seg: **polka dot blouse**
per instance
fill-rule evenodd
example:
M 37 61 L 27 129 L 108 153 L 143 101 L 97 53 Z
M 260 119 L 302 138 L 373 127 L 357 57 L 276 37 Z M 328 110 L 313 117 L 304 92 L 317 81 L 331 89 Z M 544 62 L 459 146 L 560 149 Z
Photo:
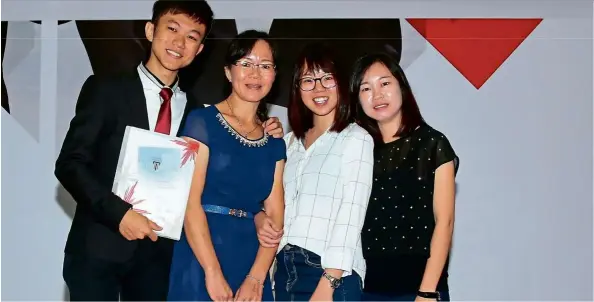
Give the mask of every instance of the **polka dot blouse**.
M 453 160 L 457 171 L 459 160 L 448 140 L 443 134 L 426 124 L 422 125 L 407 135 L 387 144 L 376 144 L 374 151 L 374 176 L 370 202 L 368 207 L 362 235 L 363 251 L 367 266 L 366 290 L 393 293 L 416 292 L 421 282 L 429 252 L 435 223 L 433 215 L 433 194 L 435 170 L 443 164 Z M 446 270 L 444 270 L 444 280 L 440 280 L 440 285 L 445 287 Z

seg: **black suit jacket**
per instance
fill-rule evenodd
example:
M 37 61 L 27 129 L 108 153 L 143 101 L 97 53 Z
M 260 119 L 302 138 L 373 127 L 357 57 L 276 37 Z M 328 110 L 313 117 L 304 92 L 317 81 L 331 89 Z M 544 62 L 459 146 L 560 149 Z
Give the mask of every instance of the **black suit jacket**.
M 115 76 L 102 76 L 92 75 L 85 81 L 78 99 L 75 112 L 55 166 L 55 175 L 66 190 L 71 194 L 77 205 L 74 217 L 64 251 L 69 254 L 82 254 L 117 262 L 126 262 L 139 249 L 171 249 L 173 241 L 160 237 L 155 244 L 148 239 L 129 241 L 119 233 L 119 223 L 131 206 L 111 192 L 125 129 L 128 125 L 148 130 L 149 126 L 145 96 L 137 71 Z M 187 103 L 180 128 L 183 129 L 187 115 L 193 108 L 204 107 L 195 99 L 187 93 Z

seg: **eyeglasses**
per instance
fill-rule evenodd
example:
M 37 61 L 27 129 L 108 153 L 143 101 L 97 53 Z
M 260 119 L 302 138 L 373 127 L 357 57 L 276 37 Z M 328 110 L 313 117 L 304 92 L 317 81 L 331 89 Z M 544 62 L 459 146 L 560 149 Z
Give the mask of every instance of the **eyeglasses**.
M 331 74 L 327 74 L 323 76 L 315 78 L 313 77 L 305 77 L 300 79 L 299 82 L 299 86 L 301 90 L 306 91 L 310 91 L 314 89 L 315 89 L 316 83 L 318 80 L 322 86 L 327 89 L 330 89 L 336 86 L 336 82 L 335 77 Z
M 273 73 L 275 70 L 276 66 L 273 64 L 269 63 L 255 64 L 251 62 L 247 61 L 238 61 L 233 64 L 244 70 L 250 70 L 254 68 L 256 68 L 262 72 L 263 73 Z

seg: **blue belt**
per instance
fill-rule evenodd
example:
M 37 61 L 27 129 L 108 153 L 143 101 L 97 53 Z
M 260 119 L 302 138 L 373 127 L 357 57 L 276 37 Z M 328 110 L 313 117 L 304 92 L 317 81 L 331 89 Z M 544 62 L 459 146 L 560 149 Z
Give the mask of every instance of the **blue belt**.
M 202 206 L 205 212 L 208 212 L 217 214 L 228 215 L 237 217 L 242 218 L 246 218 L 253 219 L 254 217 L 253 213 L 244 211 L 239 209 L 232 209 L 227 207 L 215 205 L 205 204 L 202 205 Z

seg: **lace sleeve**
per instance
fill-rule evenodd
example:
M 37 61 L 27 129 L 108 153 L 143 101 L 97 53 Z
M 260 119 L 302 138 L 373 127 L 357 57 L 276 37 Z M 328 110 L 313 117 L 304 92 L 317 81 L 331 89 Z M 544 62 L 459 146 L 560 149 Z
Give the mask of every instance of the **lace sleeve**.
M 284 139 L 274 139 L 275 144 L 274 149 L 274 157 L 276 161 L 285 160 L 287 159 L 286 152 L 286 143 Z
M 459 167 L 459 158 L 456 154 L 448 139 L 443 135 L 441 134 L 435 138 L 438 141 L 435 145 L 434 155 L 435 159 L 435 165 L 434 170 L 444 164 L 448 162 L 453 161 L 456 174 Z
M 205 112 L 206 108 L 199 108 L 201 109 L 196 109 L 189 113 L 183 129 L 181 132 L 180 136 L 184 137 L 188 137 L 196 140 L 208 146 L 209 144 L 209 135 Z

